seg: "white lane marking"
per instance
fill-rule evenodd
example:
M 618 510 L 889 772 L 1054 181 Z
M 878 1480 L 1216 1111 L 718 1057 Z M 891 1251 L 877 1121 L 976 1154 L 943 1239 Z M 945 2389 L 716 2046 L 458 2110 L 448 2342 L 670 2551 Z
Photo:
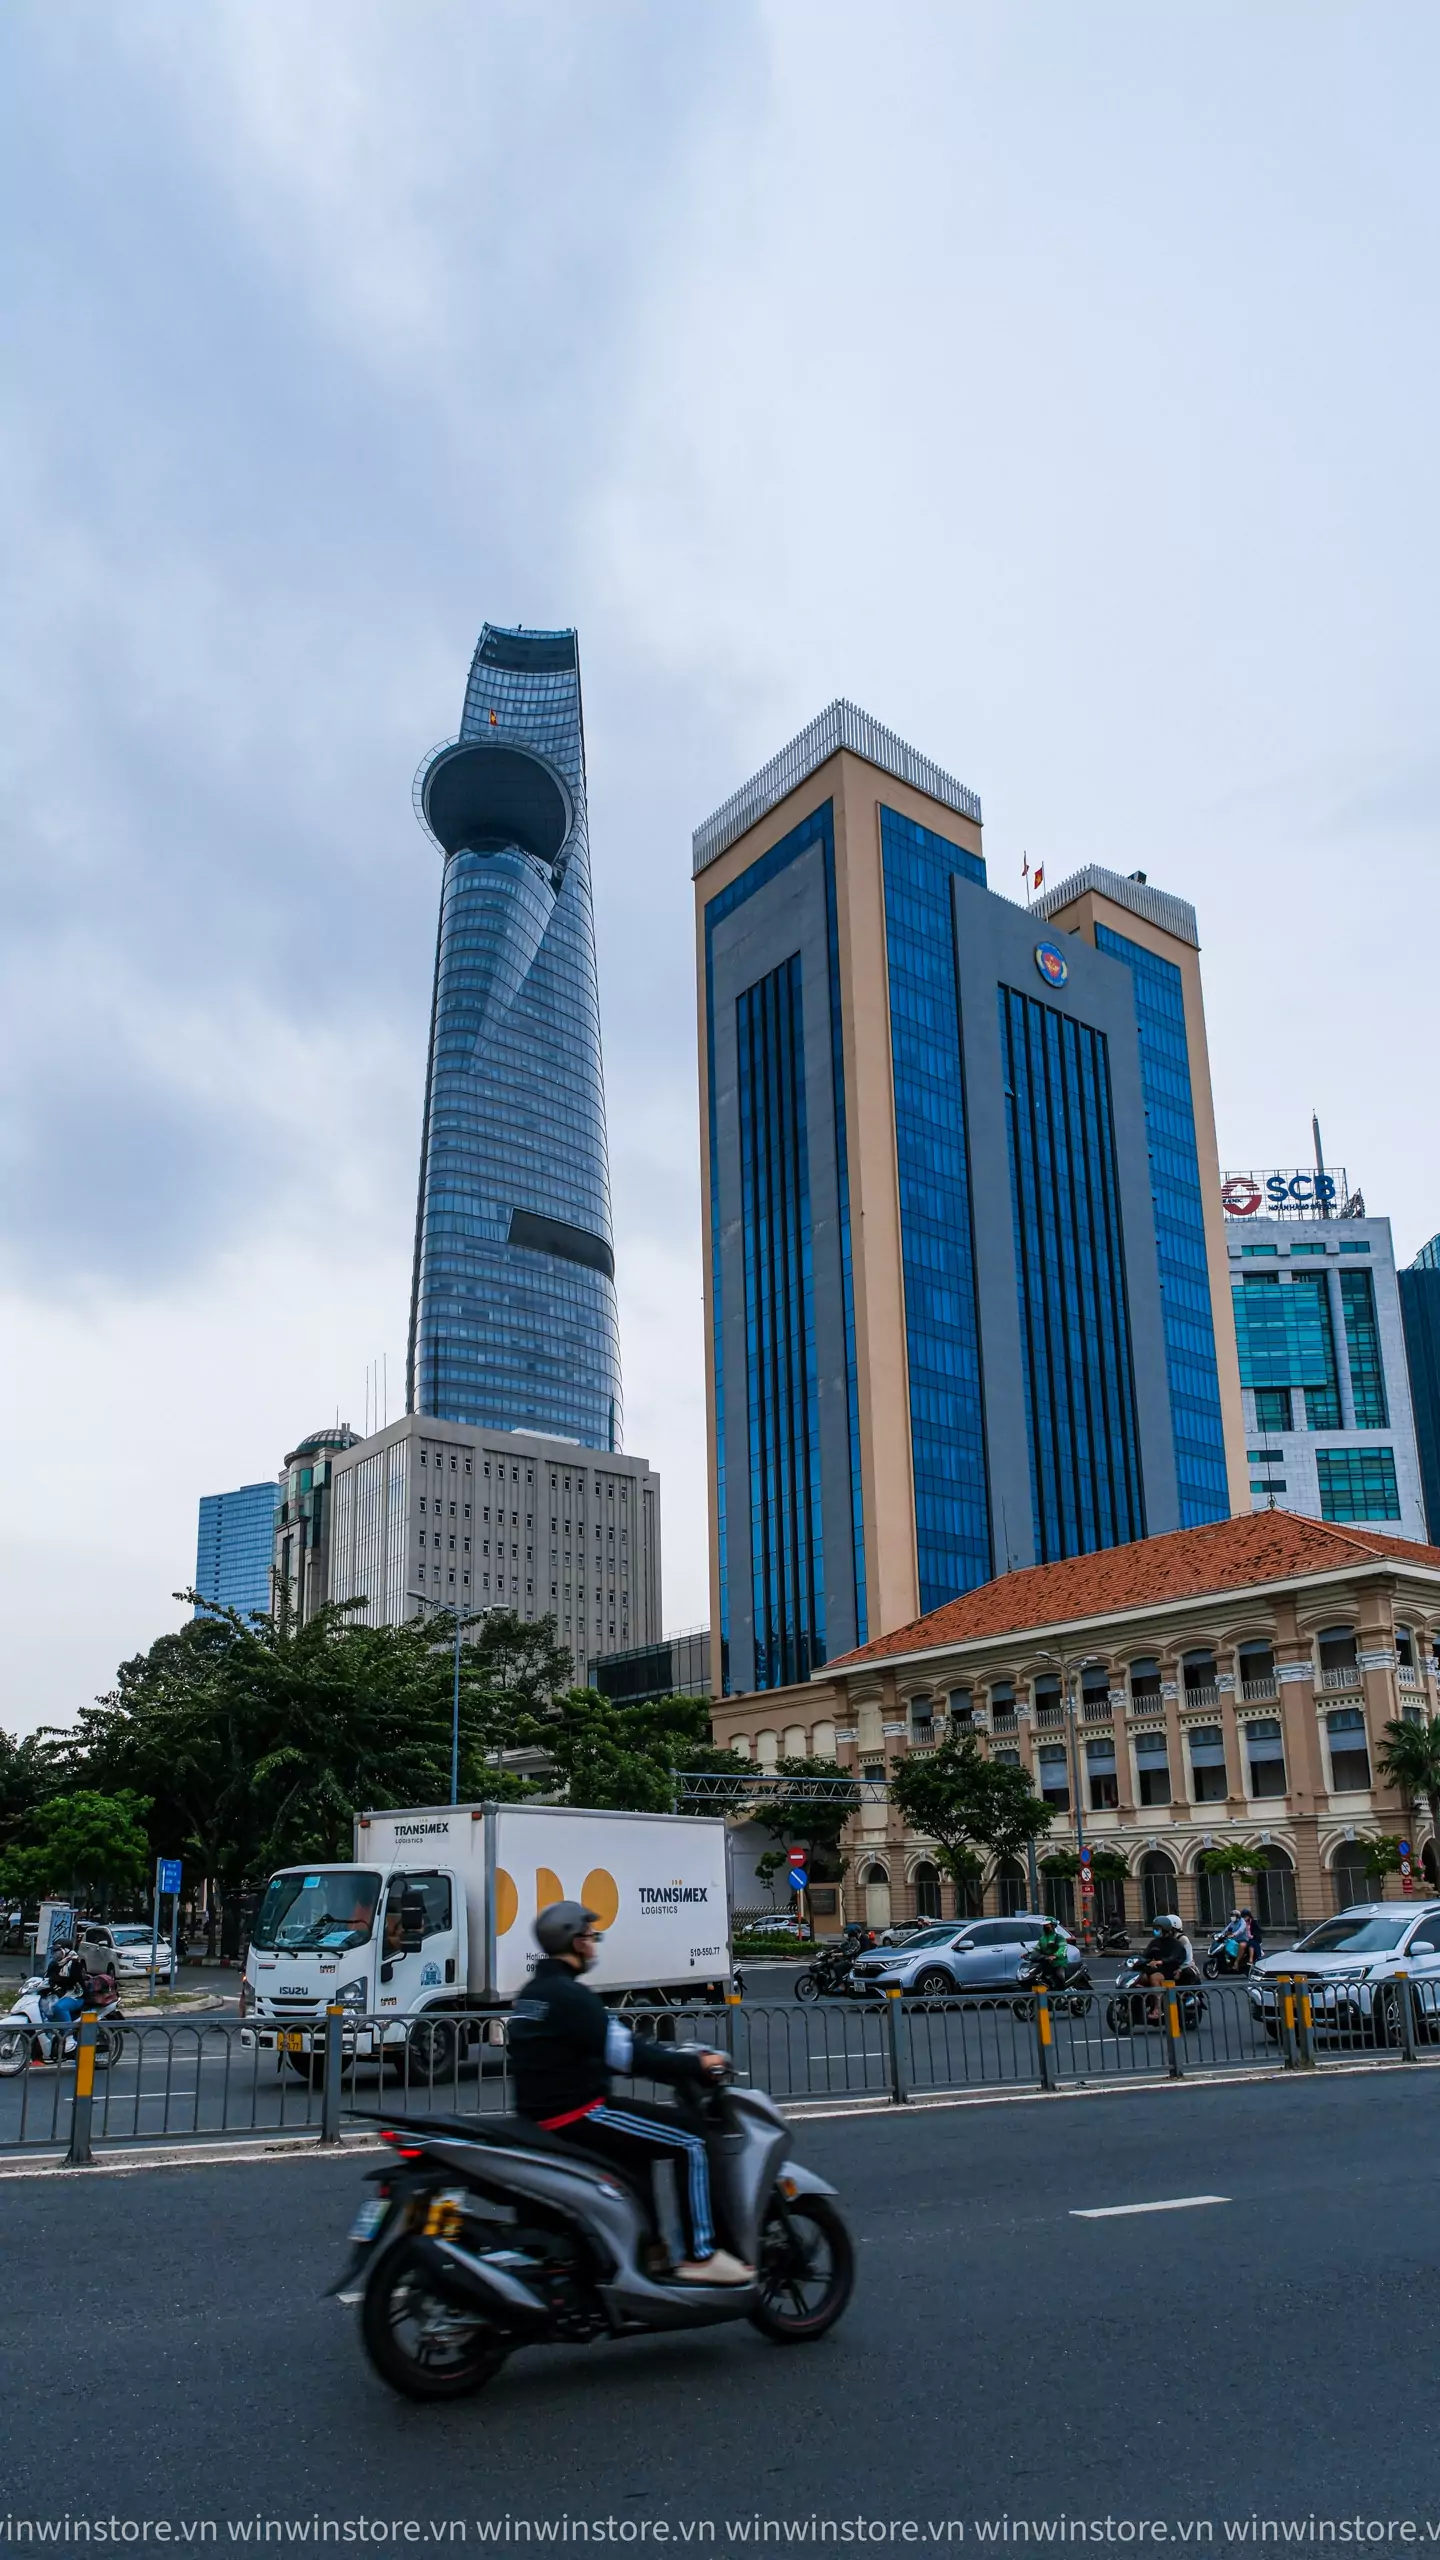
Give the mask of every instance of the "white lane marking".
M 1071 2218 L 1099 2219 L 1165 2212 L 1225 2204 L 1231 2201 L 1228 2197 L 1217 2195 L 1195 2195 L 1179 2198 L 1097 2208 L 1071 2209 Z

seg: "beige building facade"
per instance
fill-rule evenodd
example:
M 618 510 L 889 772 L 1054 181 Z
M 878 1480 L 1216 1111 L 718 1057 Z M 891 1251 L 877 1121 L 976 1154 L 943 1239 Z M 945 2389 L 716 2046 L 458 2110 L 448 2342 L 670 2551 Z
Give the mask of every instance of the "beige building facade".
M 1429 1813 L 1387 1784 L 1380 1765 L 1387 1723 L 1440 1713 L 1440 1550 L 1271 1512 L 1006 1577 L 802 1684 L 762 1698 L 715 1702 L 714 1736 L 762 1769 L 782 1757 L 817 1753 L 874 1780 L 957 1734 L 1024 1769 L 1056 1815 L 1039 1857 L 1076 1848 L 1076 1794 L 1086 1843 L 1123 1871 L 1100 1882 L 1101 1906 L 1133 1927 L 1172 1907 L 1193 1927 L 1218 1925 L 1233 1899 L 1251 1901 L 1270 1930 L 1300 1927 L 1353 1900 L 1401 1893 L 1398 1875 L 1377 1883 L 1365 1863 L 1367 1841 L 1407 1838 L 1416 1890 L 1440 1891 Z M 850 1825 L 842 1912 L 873 1923 L 957 1908 L 932 1844 L 910 1833 L 879 1789 Z M 999 1870 L 989 1860 L 971 1904 L 991 1912 L 1030 1906 L 1034 1887 L 1022 1864 Z M 1234 1842 L 1254 1850 L 1261 1873 L 1238 1884 L 1203 1873 L 1202 1851 Z M 1073 1885 L 1040 1877 L 1042 1894 L 1063 1910 L 1073 1909 Z

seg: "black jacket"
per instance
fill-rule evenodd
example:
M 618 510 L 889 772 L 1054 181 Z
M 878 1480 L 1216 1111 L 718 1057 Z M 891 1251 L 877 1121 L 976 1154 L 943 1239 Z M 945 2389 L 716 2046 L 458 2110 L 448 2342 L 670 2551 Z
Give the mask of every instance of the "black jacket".
M 693 2075 L 693 2061 L 667 2046 L 636 2034 L 558 1957 L 541 1960 L 525 1992 L 512 2004 L 508 2041 L 519 2113 L 541 2123 L 578 2114 L 608 2096 L 612 2068 L 676 2083 Z

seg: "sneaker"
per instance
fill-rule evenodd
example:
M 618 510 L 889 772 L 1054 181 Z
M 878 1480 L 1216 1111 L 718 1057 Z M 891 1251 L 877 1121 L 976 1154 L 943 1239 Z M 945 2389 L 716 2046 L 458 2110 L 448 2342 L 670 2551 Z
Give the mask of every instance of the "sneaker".
M 690 2283 L 717 2285 L 742 2285 L 754 2282 L 755 2270 L 728 2252 L 718 2249 L 704 2260 L 686 2260 L 674 2269 L 675 2280 Z

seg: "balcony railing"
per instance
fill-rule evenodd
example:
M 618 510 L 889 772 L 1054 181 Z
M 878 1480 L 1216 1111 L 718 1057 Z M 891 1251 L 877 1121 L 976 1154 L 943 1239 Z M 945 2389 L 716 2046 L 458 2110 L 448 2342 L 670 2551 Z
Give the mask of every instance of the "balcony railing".
M 1344 1665 L 1333 1665 L 1322 1668 L 1320 1676 L 1321 1686 L 1323 1690 L 1359 1689 L 1361 1685 L 1361 1675 L 1358 1663 Z
M 1039 1727 L 1057 1727 L 1064 1722 L 1064 1710 L 1061 1705 L 1052 1703 L 1040 1703 L 1035 1710 L 1035 1721 Z
M 912 1723 L 910 1737 L 912 1749 L 918 1747 L 922 1748 L 933 1745 L 935 1737 L 935 1728 L 932 1720 L 921 1721 L 917 1719 Z
M 1153 1715 L 1161 1712 L 1164 1702 L 1159 1685 L 1150 1690 L 1131 1690 L 1129 1712 L 1133 1715 Z
M 992 1710 L 991 1723 L 994 1734 L 1014 1734 L 1017 1730 L 1017 1714 L 1014 1707 L 997 1707 Z
M 1423 1673 L 1418 1665 L 1400 1664 L 1397 1668 L 1397 1679 L 1399 1687 L 1406 1690 L 1423 1692 L 1425 1683 Z
M 1179 1701 L 1185 1709 L 1211 1709 L 1218 1708 L 1222 1696 L 1218 1686 L 1212 1685 L 1186 1686 Z
M 1242 1703 L 1254 1703 L 1275 1700 L 1278 1696 L 1278 1682 L 1273 1674 L 1240 1681 L 1239 1693 Z
M 1083 1717 L 1086 1722 L 1107 1721 L 1112 1719 L 1113 1711 L 1108 1692 L 1103 1696 L 1090 1696 L 1083 1699 Z

